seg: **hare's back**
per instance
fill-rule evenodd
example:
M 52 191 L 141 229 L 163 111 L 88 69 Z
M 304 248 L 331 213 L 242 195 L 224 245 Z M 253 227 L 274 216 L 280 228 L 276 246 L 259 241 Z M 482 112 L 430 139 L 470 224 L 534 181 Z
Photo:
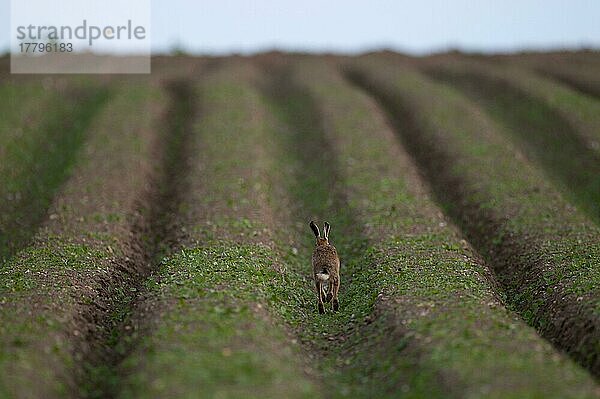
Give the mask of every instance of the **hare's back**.
M 320 246 L 316 247 L 313 253 L 312 258 L 313 265 L 316 267 L 328 267 L 335 266 L 338 261 L 338 257 L 337 252 L 334 246 L 329 245 L 327 246 Z

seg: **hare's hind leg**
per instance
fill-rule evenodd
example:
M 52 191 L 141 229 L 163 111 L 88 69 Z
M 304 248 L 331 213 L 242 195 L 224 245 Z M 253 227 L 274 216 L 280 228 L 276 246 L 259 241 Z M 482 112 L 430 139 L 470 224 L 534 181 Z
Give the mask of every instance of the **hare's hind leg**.
M 318 298 L 318 310 L 320 314 L 324 314 L 325 313 L 323 300 L 324 300 L 323 290 L 321 285 L 322 285 L 320 281 L 318 279 L 315 281 L 316 285 L 317 292 Z
M 338 311 L 339 307 L 338 292 L 339 292 L 340 282 L 340 278 L 338 277 L 334 279 L 333 279 L 331 283 L 332 289 L 332 301 L 333 309 L 334 311 Z
M 327 294 L 325 300 L 326 303 L 330 303 L 333 297 L 333 280 L 330 280 L 328 286 Z

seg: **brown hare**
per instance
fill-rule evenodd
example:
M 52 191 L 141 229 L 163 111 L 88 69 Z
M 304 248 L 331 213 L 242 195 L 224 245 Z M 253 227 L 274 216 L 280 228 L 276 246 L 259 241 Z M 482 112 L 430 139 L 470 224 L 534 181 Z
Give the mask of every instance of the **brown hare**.
M 323 232 L 325 237 L 321 237 L 319 230 L 314 221 L 310 221 L 310 226 L 316 237 L 316 245 L 312 255 L 312 262 L 314 278 L 318 297 L 318 310 L 320 314 L 324 314 L 324 303 L 332 302 L 333 311 L 337 311 L 339 307 L 338 293 L 340 284 L 340 261 L 335 247 L 329 243 L 329 236 L 330 226 L 328 222 L 325 222 Z

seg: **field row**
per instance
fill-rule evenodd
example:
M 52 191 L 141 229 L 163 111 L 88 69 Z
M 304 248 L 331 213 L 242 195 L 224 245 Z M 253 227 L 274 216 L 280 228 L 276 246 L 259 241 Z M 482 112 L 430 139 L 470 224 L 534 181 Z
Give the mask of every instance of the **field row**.
M 409 60 L 385 53 L 350 59 L 266 54 L 249 59 L 163 60 L 151 78 L 106 81 L 46 79 L 45 84 L 4 81 L 0 90 L 11 91 L 16 102 L 3 106 L 1 158 L 1 253 L 6 259 L 0 269 L 0 397 L 296 397 L 597 397 L 599 368 L 598 261 L 600 254 L 597 100 L 529 70 L 524 62 L 461 58 Z M 313 240 L 307 223 L 312 219 L 331 222 L 331 238 L 342 258 L 341 311 L 318 315 L 310 264 Z

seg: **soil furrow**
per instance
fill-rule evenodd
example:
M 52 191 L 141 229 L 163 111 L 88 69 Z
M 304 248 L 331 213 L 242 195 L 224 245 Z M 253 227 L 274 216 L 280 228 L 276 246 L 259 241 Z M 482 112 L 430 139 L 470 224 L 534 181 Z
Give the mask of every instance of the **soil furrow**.
M 186 171 L 189 157 L 188 144 L 195 108 L 194 100 L 188 80 L 177 80 L 166 83 L 165 91 L 170 95 L 170 107 L 166 112 L 160 139 L 155 144 L 156 165 L 148 183 L 147 192 L 137 201 L 139 214 L 133 224 L 126 252 L 114 262 L 114 271 L 110 278 L 102 281 L 106 302 L 98 309 L 98 303 L 93 304 L 88 312 L 84 312 L 88 319 L 86 323 L 95 323 L 101 326 L 98 331 L 91 331 L 83 343 L 90 346 L 82 360 L 86 368 L 80 377 L 78 386 L 82 387 L 84 396 L 102 398 L 114 397 L 118 393 L 120 381 L 119 365 L 136 346 L 139 331 L 132 331 L 132 315 L 137 301 L 143 293 L 146 280 L 158 267 L 162 258 L 174 249 L 182 236 L 177 227 L 176 216 L 187 186 Z
M 129 259 L 127 264 L 119 263 L 127 254 L 135 252 L 131 238 L 132 228 L 144 210 L 139 198 L 146 198 L 148 180 L 153 174 L 152 156 L 158 135 L 155 126 L 163 115 L 162 94 L 155 86 L 144 84 L 132 84 L 116 89 L 112 99 L 89 127 L 88 139 L 79 154 L 72 175 L 58 193 L 49 211 L 47 221 L 38 232 L 33 244 L 21 251 L 2 267 L 0 275 L 0 327 L 0 342 L 1 394 L 18 397 L 77 397 L 90 395 L 79 379 L 90 369 L 87 362 L 98 347 L 88 339 L 106 333 L 103 316 L 118 301 L 131 294 L 122 290 L 118 296 L 111 289 L 116 285 L 128 286 L 132 278 L 130 274 L 136 259 Z
M 388 112 L 405 145 L 415 157 L 431 184 L 440 203 L 462 229 L 469 239 L 491 264 L 506 293 L 506 301 L 544 336 L 596 375 L 599 371 L 600 359 L 597 348 L 600 337 L 600 321 L 597 316 L 599 291 L 599 280 L 595 264 L 600 254 L 600 234 L 598 229 L 566 202 L 497 130 L 481 110 L 446 86 L 435 84 L 416 72 L 398 65 L 381 63 L 374 59 L 366 59 L 351 69 L 350 77 L 352 81 L 374 95 Z
M 541 164 L 562 190 L 597 222 L 600 222 L 600 103 L 588 99 L 560 86 L 513 68 L 500 68 L 490 64 L 467 63 L 458 61 L 447 65 L 426 66 L 427 73 L 436 79 L 452 84 L 467 93 L 473 100 L 484 107 L 487 113 L 495 119 L 505 132 L 515 138 L 524 148 L 526 154 Z

